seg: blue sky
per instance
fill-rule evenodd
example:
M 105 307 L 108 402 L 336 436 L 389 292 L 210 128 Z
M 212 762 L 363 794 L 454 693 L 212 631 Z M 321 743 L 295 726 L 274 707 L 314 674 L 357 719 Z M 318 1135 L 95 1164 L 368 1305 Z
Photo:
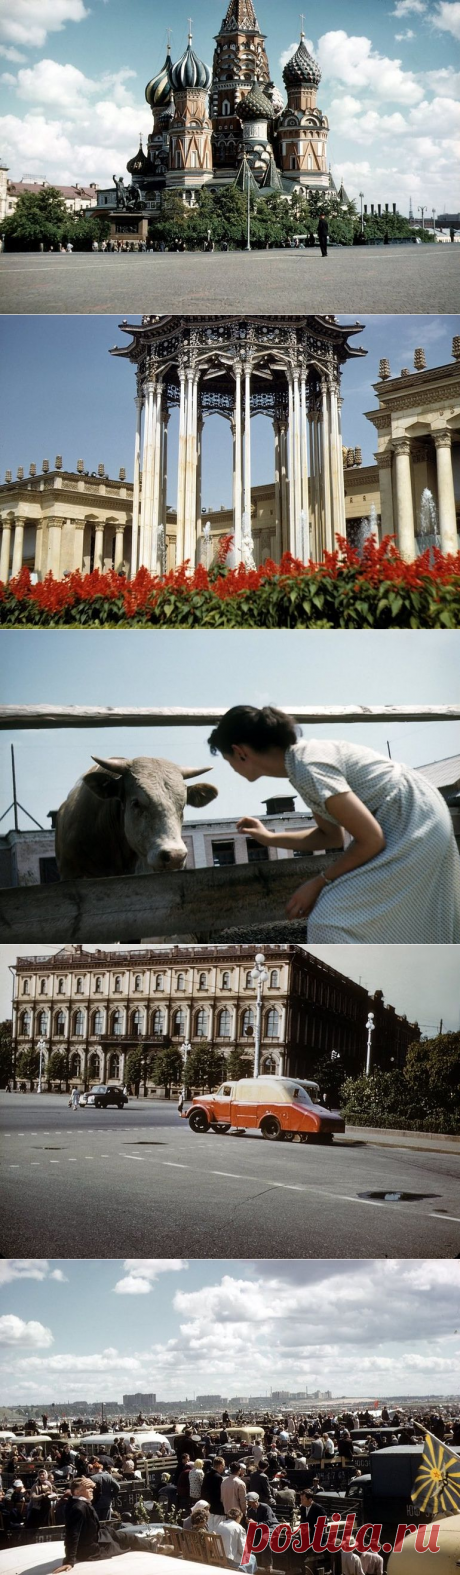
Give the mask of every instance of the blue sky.
M 140 132 L 147 136 L 152 121 L 144 99 L 145 83 L 164 62 L 167 24 L 173 15 L 172 52 L 177 59 L 186 45 L 189 5 L 177 0 L 172 14 L 146 0 L 26 0 L 3 0 L 0 24 L 1 74 L 0 152 L 14 180 L 27 174 L 60 182 L 111 183 L 113 171 L 121 172 L 137 147 Z M 306 6 L 305 32 L 323 70 L 319 101 L 331 122 L 330 155 L 334 171 L 354 196 L 363 188 L 367 201 L 396 201 L 404 212 L 410 200 L 440 209 L 459 201 L 452 144 L 459 113 L 458 94 L 460 11 L 456 0 L 324 0 L 318 23 L 316 7 Z M 298 43 L 300 23 L 297 5 L 290 0 L 281 7 L 273 0 L 259 0 L 256 8 L 261 29 L 266 33 L 271 75 L 282 91 L 282 65 Z M 210 64 L 214 37 L 226 8 L 223 0 L 198 0 L 193 9 L 194 45 Z
M 64 468 L 74 469 L 80 457 L 91 472 L 102 461 L 109 475 L 116 478 L 122 465 L 132 480 L 135 421 L 135 378 L 131 363 L 109 357 L 110 347 L 126 342 L 116 316 L 6 317 L 0 318 L 0 396 L 3 412 L 0 440 L 0 476 L 22 465 L 27 473 L 31 462 L 40 470 L 44 456 L 53 466 L 56 453 L 62 455 Z M 429 367 L 450 362 L 453 335 L 460 332 L 460 317 L 432 315 L 372 316 L 363 318 L 364 333 L 350 341 L 366 349 L 367 357 L 347 363 L 343 375 L 343 439 L 348 447 L 362 446 L 364 463 L 373 463 L 377 433 L 363 413 L 377 407 L 372 385 L 377 381 L 380 356 L 388 356 L 394 376 L 405 366 L 412 368 L 415 348 L 424 347 Z M 203 450 L 203 507 L 216 508 L 231 504 L 231 435 L 228 423 L 216 416 L 206 420 Z M 273 431 L 268 418 L 256 417 L 252 423 L 253 485 L 269 481 L 274 477 Z M 169 430 L 169 503 L 175 507 L 178 415 L 172 412 Z
M 2 633 L 3 670 L 1 692 L 3 702 L 123 705 L 230 705 L 243 702 L 288 705 L 449 703 L 458 701 L 458 664 L 460 635 L 455 632 L 376 632 L 294 631 L 188 632 L 6 631 Z M 19 800 L 45 827 L 47 811 L 57 808 L 94 754 L 104 756 L 159 755 L 189 766 L 206 767 L 211 761 L 207 743 L 210 728 L 96 729 L 2 733 L 0 747 L 0 800 L 5 809 L 11 798 L 10 743 L 14 742 Z M 315 737 L 345 737 L 386 752 L 388 738 L 393 758 L 416 766 L 460 752 L 460 723 L 415 723 L 314 727 Z M 259 814 L 271 785 L 268 779 L 244 785 L 220 757 L 215 757 L 211 780 L 219 789 L 215 815 Z
M 460 1263 L 447 1261 L 239 1261 L 127 1260 L 79 1261 L 5 1260 L 0 1264 L 3 1315 L 0 1319 L 1 1394 L 3 1403 L 37 1403 L 69 1399 L 121 1399 L 123 1392 L 152 1391 L 160 1398 L 193 1397 L 196 1393 L 265 1394 L 272 1388 L 330 1388 L 335 1395 L 382 1397 L 395 1394 L 458 1393 L 460 1376 L 458 1321 Z

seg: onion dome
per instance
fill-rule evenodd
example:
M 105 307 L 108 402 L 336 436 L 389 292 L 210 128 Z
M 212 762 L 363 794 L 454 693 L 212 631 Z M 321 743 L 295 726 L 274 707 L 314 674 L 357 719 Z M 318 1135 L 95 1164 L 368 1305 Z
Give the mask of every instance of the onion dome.
M 147 102 L 153 111 L 166 105 L 171 101 L 171 83 L 170 79 L 171 61 L 170 51 L 168 50 L 164 64 L 160 71 L 150 80 L 145 89 L 145 97 Z
M 255 82 L 246 96 L 238 102 L 235 108 L 235 113 L 241 121 L 247 120 L 252 121 L 272 119 L 274 112 L 273 105 L 269 99 L 264 93 L 259 83 Z
M 212 72 L 199 58 L 192 49 L 192 35 L 189 33 L 187 48 L 179 61 L 171 68 L 170 77 L 172 87 L 174 91 L 192 89 L 205 90 L 210 86 Z
M 321 71 L 319 65 L 310 54 L 302 36 L 298 47 L 291 59 L 287 63 L 283 72 L 283 79 L 287 88 L 294 86 L 318 86 L 321 80 Z
M 138 152 L 132 159 L 128 161 L 126 168 L 132 176 L 137 177 L 151 173 L 151 166 L 148 157 L 144 151 L 141 138 Z
M 270 92 L 269 94 L 273 110 L 275 116 L 279 115 L 285 107 L 284 100 L 279 90 L 275 85 L 274 87 L 270 87 Z

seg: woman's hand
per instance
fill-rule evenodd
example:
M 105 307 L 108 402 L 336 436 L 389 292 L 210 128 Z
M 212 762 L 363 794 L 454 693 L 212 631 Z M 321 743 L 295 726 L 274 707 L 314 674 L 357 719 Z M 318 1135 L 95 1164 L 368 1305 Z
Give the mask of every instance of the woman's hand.
M 251 817 L 243 817 L 237 823 L 237 831 L 241 833 L 249 836 L 263 845 L 272 841 L 272 833 L 265 828 L 259 819 Z
M 288 919 L 293 920 L 302 917 L 307 917 L 312 911 L 321 893 L 324 889 L 324 884 L 320 876 L 310 880 L 299 887 L 290 899 L 286 907 L 286 912 Z

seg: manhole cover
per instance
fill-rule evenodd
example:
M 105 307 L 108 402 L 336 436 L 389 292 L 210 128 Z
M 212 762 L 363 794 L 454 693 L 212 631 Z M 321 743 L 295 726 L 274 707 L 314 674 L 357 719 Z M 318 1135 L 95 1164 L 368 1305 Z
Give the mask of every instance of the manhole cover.
M 132 1143 L 125 1142 L 124 1146 L 134 1147 L 132 1146 L 166 1146 L 162 1140 L 136 1140 Z
M 435 1198 L 440 1195 L 437 1194 L 402 1191 L 367 1191 L 358 1193 L 358 1197 L 365 1199 L 382 1201 L 392 1203 L 403 1201 L 409 1201 L 409 1202 Z

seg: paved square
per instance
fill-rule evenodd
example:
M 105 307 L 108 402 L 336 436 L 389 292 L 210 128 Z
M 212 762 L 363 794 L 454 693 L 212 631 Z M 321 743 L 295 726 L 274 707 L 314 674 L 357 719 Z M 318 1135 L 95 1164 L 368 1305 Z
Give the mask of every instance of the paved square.
M 339 314 L 402 313 L 451 313 L 457 311 L 460 295 L 460 244 L 332 249 L 324 261 L 318 251 L 255 251 L 250 253 L 178 254 L 139 253 L 3 254 L 0 258 L 0 311 L 7 314 L 36 313 L 113 313 L 125 316 L 147 313 L 233 314 L 258 312 Z

